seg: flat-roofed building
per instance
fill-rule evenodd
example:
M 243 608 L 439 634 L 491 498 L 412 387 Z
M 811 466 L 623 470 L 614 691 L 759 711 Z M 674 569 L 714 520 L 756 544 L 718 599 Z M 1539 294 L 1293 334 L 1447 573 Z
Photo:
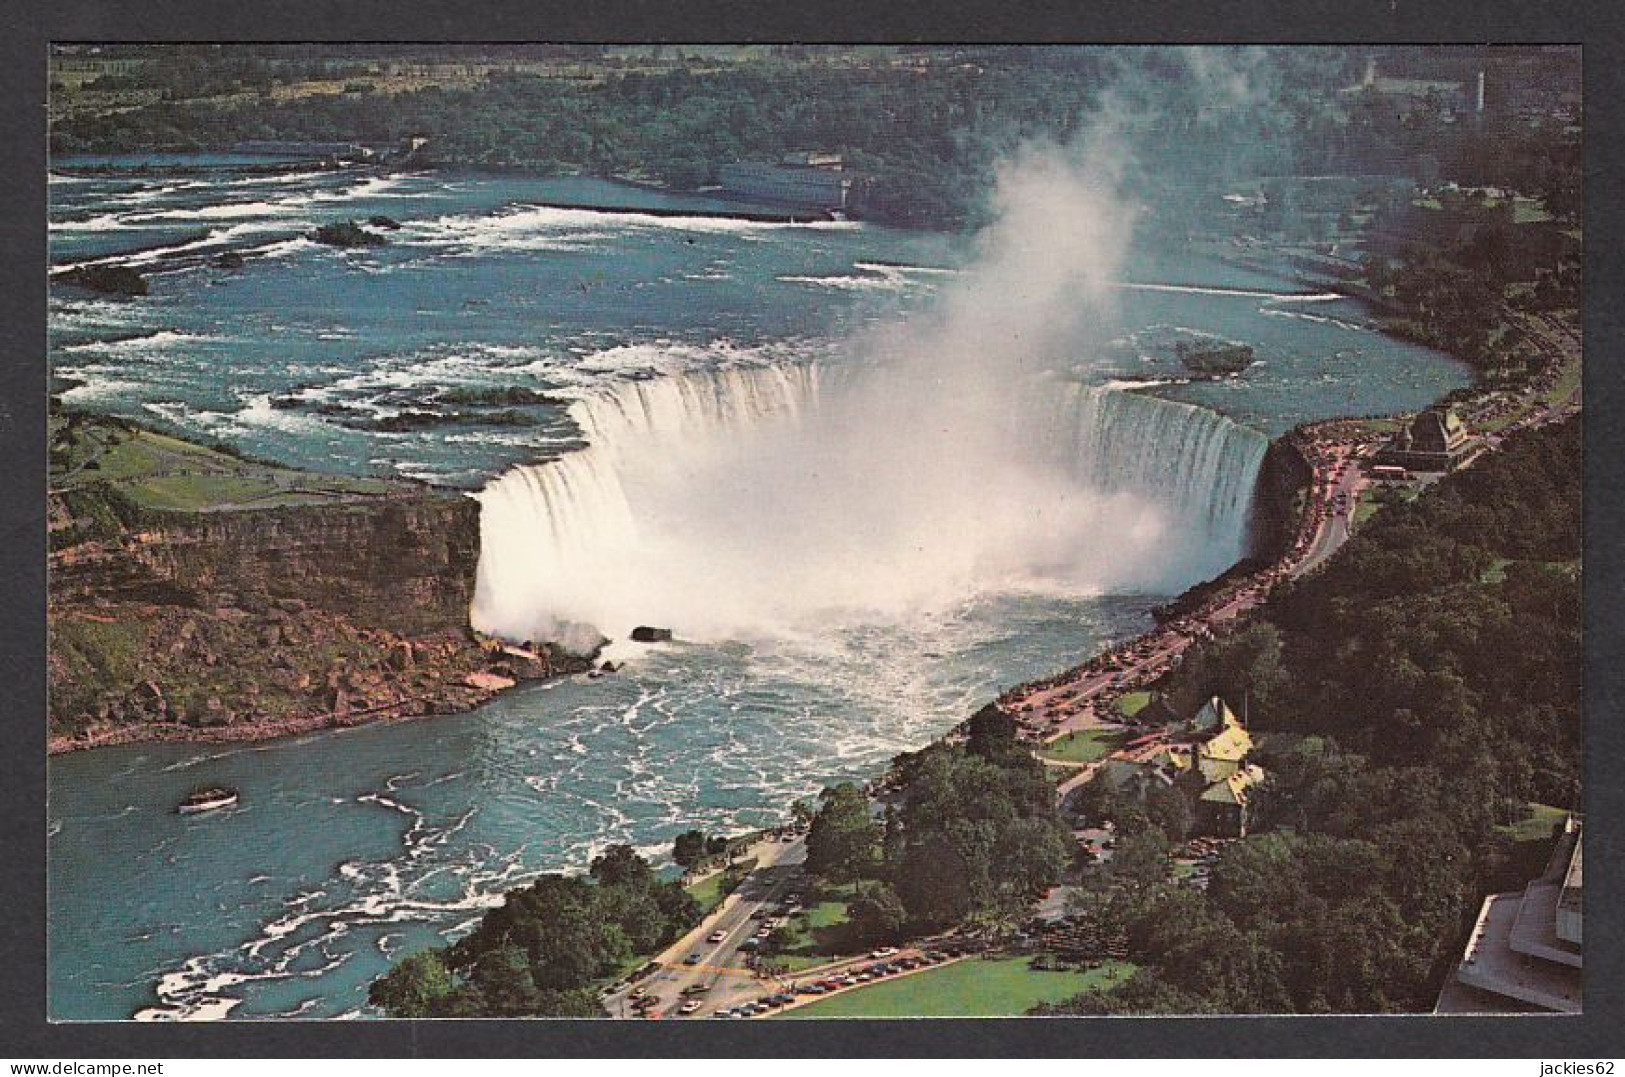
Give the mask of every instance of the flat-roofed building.
M 1559 1012 L 1580 1013 L 1582 1003 L 1583 829 L 1578 817 L 1570 815 L 1545 871 L 1523 890 L 1486 896 L 1465 948 L 1464 956 L 1440 994 L 1435 1013 Z
M 718 172 L 718 181 L 725 192 L 749 199 L 829 210 L 845 210 L 852 187 L 852 177 L 845 171 L 842 158 L 835 154 L 800 153 L 786 155 L 781 163 L 739 162 L 722 165 Z

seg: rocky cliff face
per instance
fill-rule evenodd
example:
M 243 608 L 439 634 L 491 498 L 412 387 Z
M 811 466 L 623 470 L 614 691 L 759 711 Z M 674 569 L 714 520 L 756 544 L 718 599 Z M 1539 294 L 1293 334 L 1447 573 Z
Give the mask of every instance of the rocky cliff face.
M 1305 493 L 1315 480 L 1313 470 L 1298 443 L 1298 435 L 1296 431 L 1271 441 L 1262 462 L 1255 488 L 1250 537 L 1250 556 L 1264 562 L 1274 561 L 1287 553 L 1294 540 Z
M 254 738 L 385 718 L 462 711 L 521 680 L 586 669 L 589 663 L 546 648 L 528 652 L 476 637 L 467 625 L 478 554 L 479 505 L 462 495 L 416 492 L 327 504 L 175 515 L 127 529 L 116 537 L 59 549 L 51 558 L 49 666 L 52 750 L 144 739 Z
M 88 543 L 62 552 L 52 563 L 52 599 L 59 602 L 156 602 L 205 608 L 231 605 L 255 613 L 279 599 L 295 599 L 310 608 L 346 616 L 358 624 L 406 633 L 458 630 L 466 626 L 478 552 L 478 503 L 461 495 L 423 494 L 335 504 L 177 515 L 170 521 L 128 532 L 112 542 Z

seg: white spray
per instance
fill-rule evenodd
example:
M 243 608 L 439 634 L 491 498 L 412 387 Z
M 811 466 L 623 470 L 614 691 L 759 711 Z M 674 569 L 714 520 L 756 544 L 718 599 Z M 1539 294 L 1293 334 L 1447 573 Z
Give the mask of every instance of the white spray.
M 483 631 L 517 639 L 552 639 L 577 648 L 643 623 L 671 626 L 686 638 L 711 639 L 795 632 L 820 624 L 896 619 L 951 606 L 979 593 L 1020 589 L 1075 593 L 1182 586 L 1238 557 L 1262 439 L 1206 411 L 1084 386 L 1053 371 L 1078 368 L 1099 342 L 1131 233 L 1133 207 L 1117 195 L 1112 158 L 1092 147 L 1076 155 L 1049 148 L 1020 153 L 997 176 L 994 223 L 980 235 L 977 258 L 946 290 L 932 315 L 848 342 L 843 360 L 816 365 L 724 369 L 620 385 L 573 408 L 592 447 L 549 464 L 516 468 L 483 491 L 482 554 L 472 623 Z

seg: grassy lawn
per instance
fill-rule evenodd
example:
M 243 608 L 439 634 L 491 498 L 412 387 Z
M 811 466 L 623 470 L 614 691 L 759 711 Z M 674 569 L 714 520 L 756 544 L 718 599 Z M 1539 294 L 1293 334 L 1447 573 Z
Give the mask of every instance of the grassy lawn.
M 1380 501 L 1374 496 L 1374 492 L 1370 489 L 1361 491 L 1355 510 L 1354 523 L 1356 527 L 1364 523 L 1378 512 L 1382 506 Z
M 855 894 L 855 885 L 844 884 L 839 886 L 822 886 L 813 895 L 814 900 L 802 913 L 790 919 L 784 928 L 789 938 L 773 959 L 788 969 L 794 971 L 823 964 L 838 957 L 848 956 L 861 950 L 847 938 L 848 902 Z
M 1541 223 L 1552 219 L 1540 200 L 1517 196 L 1513 201 L 1513 223 L 1518 224 Z M 1419 208 L 1436 211 L 1444 209 L 1440 200 L 1436 198 L 1414 199 L 1412 204 Z M 1504 200 L 1494 199 L 1486 199 L 1483 203 L 1483 209 L 1494 208 L 1504 204 Z
M 982 1017 L 1022 1015 L 1038 1003 L 1062 1001 L 1089 990 L 1107 990 L 1129 978 L 1135 966 L 1125 962 L 1108 962 L 1088 971 L 1034 971 L 1026 958 L 1001 958 L 986 960 L 971 958 L 843 993 L 817 1003 L 790 1011 L 783 1016 L 791 1018 L 877 1017 Z
M 699 903 L 704 913 L 708 914 L 717 907 L 732 889 L 724 887 L 728 880 L 729 873 L 726 869 L 717 872 L 685 888 L 686 892 Z M 739 862 L 736 878 L 741 878 L 754 868 L 757 862 L 755 858 Z
M 1554 827 L 1561 823 L 1567 812 L 1563 809 L 1548 805 L 1532 802 L 1528 806 L 1529 814 L 1517 823 L 1496 827 L 1497 832 L 1509 836 L 1515 841 L 1539 841 L 1549 839 Z
M 1567 364 L 1550 392 L 1543 397 L 1546 403 L 1555 408 L 1569 401 L 1580 389 L 1582 378 L 1581 363 L 1571 362 Z
M 1392 487 L 1368 487 L 1362 490 L 1355 506 L 1354 525 L 1358 527 L 1368 520 L 1386 505 L 1413 502 L 1420 494 L 1420 488 L 1409 485 Z
M 1523 197 L 1519 197 L 1514 200 L 1514 224 L 1543 223 L 1552 219 L 1540 201 Z
M 1132 719 L 1150 703 L 1152 697 L 1150 691 L 1132 691 L 1124 694 L 1119 700 L 1117 706 L 1119 711 L 1124 717 Z
M 1046 758 L 1059 761 L 1082 763 L 1088 763 L 1102 758 L 1118 748 L 1128 738 L 1124 731 L 1112 730 L 1088 729 L 1074 732 L 1044 747 L 1041 754 Z
M 50 435 L 61 451 L 52 453 L 51 487 L 62 492 L 91 483 L 108 482 L 142 508 L 186 512 L 237 506 L 270 506 L 384 493 L 401 488 L 398 484 L 370 478 L 319 474 L 243 460 L 208 447 L 149 430 L 122 427 L 92 419 L 77 419 L 70 435 L 66 419 L 53 416 Z

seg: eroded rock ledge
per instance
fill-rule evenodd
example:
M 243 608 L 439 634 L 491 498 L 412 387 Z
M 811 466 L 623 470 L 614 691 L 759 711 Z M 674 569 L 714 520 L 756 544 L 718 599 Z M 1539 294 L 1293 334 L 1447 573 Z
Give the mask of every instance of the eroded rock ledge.
M 115 529 L 62 526 L 63 534 L 94 533 L 96 537 L 62 544 L 50 555 L 50 751 L 156 739 L 219 740 L 256 739 L 371 721 L 465 711 L 520 681 L 588 670 L 591 662 L 547 646 L 520 648 L 479 636 L 467 626 L 478 554 L 478 504 L 464 495 L 401 485 L 381 494 L 343 498 L 327 503 L 202 512 L 148 513 Z M 53 516 L 72 511 L 54 503 Z

